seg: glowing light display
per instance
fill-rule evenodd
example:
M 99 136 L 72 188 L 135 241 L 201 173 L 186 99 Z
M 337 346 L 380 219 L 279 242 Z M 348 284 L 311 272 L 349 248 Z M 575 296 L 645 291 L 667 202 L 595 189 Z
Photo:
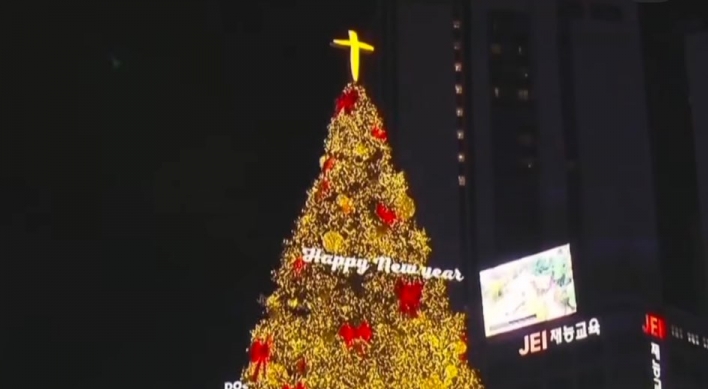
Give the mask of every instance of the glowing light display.
M 332 45 L 336 47 L 347 48 L 350 50 L 350 68 L 353 82 L 357 82 L 358 80 L 360 61 L 360 51 L 369 52 L 374 52 L 374 46 L 358 40 L 358 35 L 354 30 L 349 30 L 348 32 L 349 40 L 337 39 L 333 40 Z
M 467 346 L 464 314 L 452 312 L 444 280 L 407 274 L 391 274 L 370 271 L 360 275 L 355 271 L 325 271 L 303 257 L 303 248 L 320 247 L 336 256 L 355 258 L 401 258 L 420 268 L 427 264 L 431 251 L 427 235 L 414 219 L 415 208 L 404 174 L 395 169 L 383 121 L 362 86 L 353 82 L 346 86 L 337 100 L 324 145 L 320 174 L 315 180 L 289 239 L 285 241 L 279 268 L 272 273 L 276 288 L 264 301 L 264 316 L 251 332 L 250 363 L 242 372 L 241 381 L 251 389 L 482 389 L 478 373 L 471 368 L 466 359 Z M 358 52 L 362 47 L 351 31 L 350 41 L 337 43 L 352 46 L 352 75 L 355 81 L 358 75 Z
M 555 344 L 560 345 L 564 343 L 568 344 L 577 341 L 583 340 L 591 336 L 600 336 L 600 323 L 597 318 L 593 318 L 588 321 L 581 321 L 573 325 L 568 326 L 564 325 L 550 330 L 545 330 L 537 332 L 524 336 L 524 347 L 519 349 L 519 354 L 522 356 L 535 353 L 548 349 L 549 345 Z
M 463 281 L 464 277 L 459 269 L 448 269 L 446 270 L 438 268 L 398 262 L 389 257 L 383 256 L 371 259 L 358 258 L 339 255 L 329 254 L 318 248 L 303 248 L 303 259 L 304 263 L 315 263 L 329 266 L 332 272 L 340 271 L 346 274 L 353 270 L 360 275 L 365 274 L 372 266 L 377 271 L 395 275 L 402 275 L 421 276 L 425 279 L 436 278 L 447 280 Z
M 482 291 L 483 317 L 487 337 L 570 315 L 577 312 L 570 246 L 565 245 L 493 267 L 480 272 L 480 282 Z

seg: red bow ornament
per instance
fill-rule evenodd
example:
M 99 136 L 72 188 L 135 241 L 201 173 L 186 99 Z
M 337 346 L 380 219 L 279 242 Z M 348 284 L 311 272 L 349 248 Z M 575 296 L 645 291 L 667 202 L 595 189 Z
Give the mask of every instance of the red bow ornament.
M 342 94 L 337 100 L 336 103 L 336 113 L 339 114 L 343 109 L 349 115 L 352 111 L 356 102 L 358 101 L 358 93 L 354 88 Z
M 266 369 L 268 361 L 270 357 L 271 350 L 273 338 L 269 336 L 266 341 L 259 339 L 252 343 L 250 350 L 250 362 L 255 364 L 255 370 L 253 376 L 253 381 L 257 381 L 261 368 L 263 369 L 263 374 L 266 375 Z
M 410 317 L 417 317 L 420 308 L 424 285 L 422 282 L 413 282 L 409 283 L 402 280 L 399 280 L 396 285 L 395 290 L 399 300 L 399 310 Z
M 394 210 L 390 209 L 383 204 L 379 203 L 376 208 L 376 212 L 378 216 L 386 225 L 390 226 L 394 224 L 397 220 L 397 216 Z
M 305 267 L 306 263 L 302 257 L 303 256 L 300 256 L 296 258 L 296 259 L 292 264 L 295 275 L 299 275 Z
M 373 126 L 371 134 L 375 139 L 384 141 L 387 140 L 387 134 L 385 130 L 381 127 L 377 125 Z
M 368 344 L 372 338 L 373 332 L 368 322 L 364 321 L 358 325 L 360 326 L 353 326 L 348 323 L 343 324 L 340 329 L 339 334 L 343 339 L 347 347 L 351 348 L 356 340 L 360 340 Z

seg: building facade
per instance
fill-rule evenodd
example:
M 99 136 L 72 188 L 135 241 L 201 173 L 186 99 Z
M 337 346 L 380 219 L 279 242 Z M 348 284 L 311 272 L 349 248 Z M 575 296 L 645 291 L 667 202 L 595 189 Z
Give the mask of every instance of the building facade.
M 708 104 L 708 76 L 705 71 L 708 67 L 708 27 L 702 31 L 687 35 L 686 40 L 686 65 L 689 90 L 689 103 L 691 107 L 694 151 L 695 159 L 698 202 L 698 225 L 696 237 L 697 254 L 695 264 L 692 268 L 698 275 L 698 279 L 693 282 L 702 287 L 697 288 L 696 292 L 703 297 L 700 308 L 704 312 L 708 312 L 708 283 L 704 281 L 708 279 L 708 152 Z
M 708 361 L 708 335 L 706 322 L 697 322 L 695 317 L 678 311 L 654 310 L 642 304 L 630 302 L 618 302 L 606 306 L 599 313 L 587 312 L 522 330 L 517 334 L 509 334 L 494 339 L 487 351 L 486 363 L 481 370 L 487 388 L 551 389 L 644 388 L 671 388 L 694 389 L 705 388 L 708 384 L 708 374 L 704 367 Z
M 614 340 L 624 341 L 636 316 L 667 301 L 680 300 L 686 293 L 672 293 L 679 275 L 705 268 L 682 269 L 696 263 L 696 257 L 676 256 L 659 237 L 660 226 L 671 226 L 670 219 L 659 219 L 658 177 L 656 123 L 646 106 L 653 104 L 644 85 L 653 77 L 644 70 L 642 33 L 637 3 L 619 0 L 552 1 L 492 0 L 458 1 L 386 0 L 378 6 L 376 44 L 381 47 L 374 91 L 384 110 L 398 162 L 407 173 L 418 207 L 418 219 L 432 237 L 434 262 L 466 268 L 468 283 L 459 304 L 468 306 L 472 361 L 481 368 L 489 388 L 621 387 L 643 387 L 641 371 L 653 375 L 640 340 L 626 352 L 636 352 L 636 363 L 611 351 Z M 611 335 L 596 346 L 593 340 L 550 362 L 534 362 L 533 358 L 517 359 L 524 329 L 485 339 L 484 335 L 478 271 L 567 242 L 571 244 L 579 310 L 576 315 L 530 328 L 552 326 L 592 315 L 608 323 Z M 530 372 L 530 379 L 505 382 L 504 372 L 516 361 L 512 368 Z M 689 281 L 695 291 L 706 270 Z M 570 371 L 560 366 L 567 361 L 576 361 Z M 582 367 L 592 361 L 600 364 L 592 368 Z M 618 308 L 617 301 L 631 301 Z M 625 369 L 636 376 L 621 375 Z

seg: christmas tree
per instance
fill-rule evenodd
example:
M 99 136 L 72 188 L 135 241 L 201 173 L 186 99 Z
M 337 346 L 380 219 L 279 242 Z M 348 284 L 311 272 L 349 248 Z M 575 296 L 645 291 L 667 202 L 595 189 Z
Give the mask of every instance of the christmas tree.
M 242 379 L 250 388 L 285 389 L 390 389 L 483 388 L 476 374 L 466 363 L 465 315 L 451 313 L 445 283 L 463 280 L 459 270 L 444 270 L 425 266 L 431 251 L 426 233 L 416 225 L 414 201 L 409 197 L 405 176 L 394 169 L 391 152 L 383 122 L 362 86 L 357 83 L 359 49 L 373 51 L 373 47 L 358 41 L 355 32 L 350 31 L 348 41 L 334 40 L 335 45 L 350 47 L 352 81 L 338 98 L 320 162 L 321 172 L 308 194 L 305 206 L 290 239 L 286 240 L 280 268 L 272 274 L 278 288 L 264 301 L 266 316 L 252 332 L 249 366 L 244 370 Z

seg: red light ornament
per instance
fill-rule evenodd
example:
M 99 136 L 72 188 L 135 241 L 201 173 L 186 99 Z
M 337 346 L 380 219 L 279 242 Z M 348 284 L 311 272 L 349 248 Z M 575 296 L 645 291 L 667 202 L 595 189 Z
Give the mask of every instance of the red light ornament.
M 382 128 L 377 125 L 375 125 L 372 129 L 371 135 L 376 139 L 383 141 L 387 141 L 387 132 Z
M 391 209 L 380 203 L 376 206 L 376 212 L 381 221 L 387 225 L 391 226 L 396 223 L 397 219 L 396 212 Z
M 296 275 L 299 275 L 305 267 L 306 263 L 302 257 L 303 256 L 299 256 L 293 263 L 293 269 Z

